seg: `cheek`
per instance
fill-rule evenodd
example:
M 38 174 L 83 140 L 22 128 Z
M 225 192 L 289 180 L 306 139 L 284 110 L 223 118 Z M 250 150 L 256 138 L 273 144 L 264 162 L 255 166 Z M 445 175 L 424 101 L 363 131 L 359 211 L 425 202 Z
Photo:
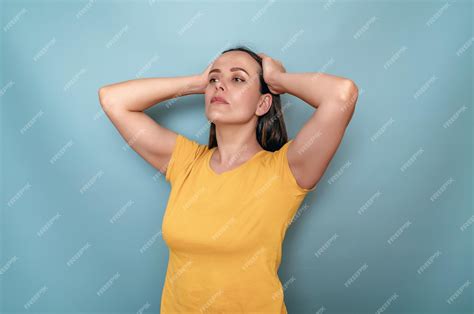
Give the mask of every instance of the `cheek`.
M 246 94 L 248 95 L 241 95 L 239 99 L 237 99 L 232 103 L 234 104 L 233 109 L 236 112 L 238 112 L 238 115 L 247 117 L 252 115 L 255 114 L 257 107 L 257 99 L 251 95 Z
M 252 87 L 246 86 L 241 86 L 243 87 L 233 89 L 231 95 L 232 100 L 233 99 L 240 102 L 249 103 L 256 102 L 256 99 L 258 99 L 258 93 Z
M 210 103 L 211 97 L 212 99 L 213 91 L 212 93 L 211 89 L 207 88 L 205 91 L 204 95 L 205 103 Z

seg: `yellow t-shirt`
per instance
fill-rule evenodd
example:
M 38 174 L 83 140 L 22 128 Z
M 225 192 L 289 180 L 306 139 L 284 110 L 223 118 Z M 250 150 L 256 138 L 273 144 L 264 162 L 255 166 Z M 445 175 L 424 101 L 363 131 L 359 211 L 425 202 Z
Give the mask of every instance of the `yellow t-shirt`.
M 275 152 L 261 151 L 238 167 L 219 174 L 212 170 L 209 165 L 211 154 L 215 150 L 179 134 L 167 168 L 166 179 L 172 186 L 163 220 L 162 231 L 163 238 L 169 249 L 169 260 L 161 300 L 161 313 L 287 313 L 283 295 L 283 288 L 277 273 L 280 264 L 282 244 L 287 227 L 307 193 L 315 189 L 304 189 L 298 185 L 289 167 L 286 153 L 291 140 Z

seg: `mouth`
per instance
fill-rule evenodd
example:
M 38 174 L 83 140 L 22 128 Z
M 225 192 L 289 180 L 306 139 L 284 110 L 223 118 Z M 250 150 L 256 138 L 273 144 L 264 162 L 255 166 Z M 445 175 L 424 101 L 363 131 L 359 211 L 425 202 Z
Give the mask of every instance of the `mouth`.
M 211 98 L 211 103 L 215 103 L 228 104 L 228 103 L 225 99 L 225 98 L 217 96 L 215 96 Z

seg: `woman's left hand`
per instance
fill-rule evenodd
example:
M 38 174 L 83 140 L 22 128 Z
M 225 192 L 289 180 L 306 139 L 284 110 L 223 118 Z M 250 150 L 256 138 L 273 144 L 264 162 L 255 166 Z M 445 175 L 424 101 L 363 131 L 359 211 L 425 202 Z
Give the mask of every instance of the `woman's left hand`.
M 275 59 L 274 59 L 263 53 L 256 54 L 262 58 L 262 64 L 264 80 L 273 94 L 281 94 L 285 93 L 283 88 L 279 83 L 278 77 L 282 74 L 287 72 L 286 70 L 281 62 Z

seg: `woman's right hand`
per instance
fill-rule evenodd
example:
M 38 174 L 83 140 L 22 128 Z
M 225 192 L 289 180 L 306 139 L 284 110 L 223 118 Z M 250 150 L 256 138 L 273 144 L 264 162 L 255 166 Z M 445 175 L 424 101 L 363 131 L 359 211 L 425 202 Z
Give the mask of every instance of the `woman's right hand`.
M 211 67 L 212 69 L 213 62 L 211 62 L 202 73 L 198 75 L 198 92 L 196 93 L 203 94 L 204 94 L 208 84 L 208 77 Z

